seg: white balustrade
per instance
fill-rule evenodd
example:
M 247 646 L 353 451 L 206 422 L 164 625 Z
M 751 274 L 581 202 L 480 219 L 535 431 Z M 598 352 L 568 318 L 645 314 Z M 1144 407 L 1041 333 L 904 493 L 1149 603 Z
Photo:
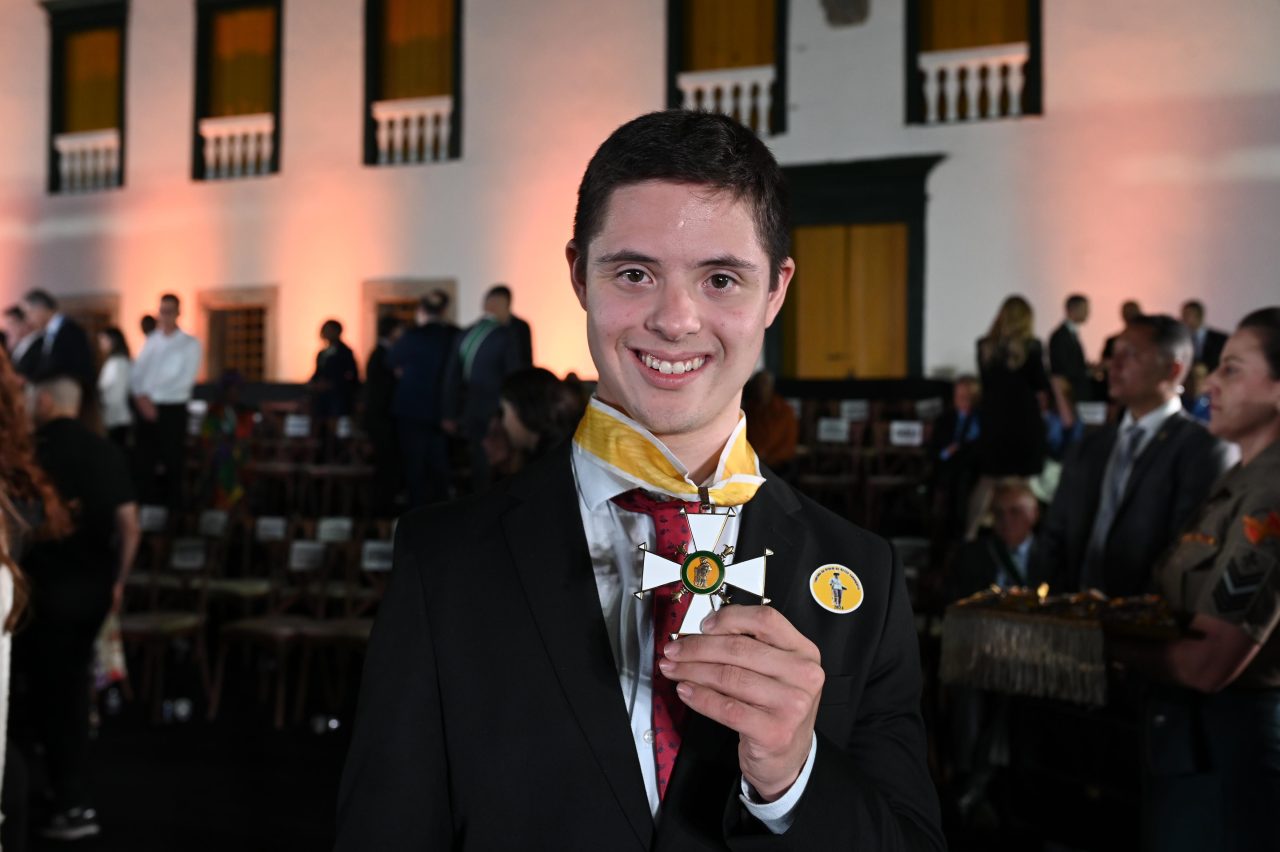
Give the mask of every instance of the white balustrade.
M 203 142 L 204 176 L 207 181 L 262 175 L 270 172 L 273 152 L 275 117 L 272 113 L 261 113 L 200 119 L 199 130 Z
M 1007 116 L 1015 117 L 1021 114 L 1021 100 L 1029 51 L 1027 43 L 1014 43 L 969 49 L 922 52 L 919 56 L 919 65 L 924 77 L 924 95 L 926 106 L 926 123 L 931 124 L 1000 117 L 1002 94 L 1007 95 Z M 985 113 L 979 108 L 985 95 Z
M 765 65 L 705 71 L 685 72 L 678 75 L 677 84 L 683 95 L 682 106 L 687 109 L 699 109 L 723 114 L 734 118 L 758 133 L 767 135 L 773 106 L 773 86 L 775 78 L 775 66 Z
M 120 164 L 120 134 L 118 129 L 113 128 L 83 132 L 59 134 L 53 137 L 53 145 L 58 154 L 59 184 L 61 192 L 72 193 L 104 189 L 119 186 Z
M 375 124 L 379 165 L 432 162 L 448 159 L 452 121 L 453 101 L 452 96 L 419 97 L 374 102 L 370 107 Z

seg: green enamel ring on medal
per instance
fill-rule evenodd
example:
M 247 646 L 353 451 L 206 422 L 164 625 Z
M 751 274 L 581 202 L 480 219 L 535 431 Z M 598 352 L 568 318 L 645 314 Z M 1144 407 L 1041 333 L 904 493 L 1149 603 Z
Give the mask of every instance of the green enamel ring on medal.
M 691 593 L 703 595 L 715 593 L 723 585 L 725 577 L 725 565 L 720 557 L 710 551 L 695 551 L 684 560 L 680 570 L 680 577 L 683 587 Z

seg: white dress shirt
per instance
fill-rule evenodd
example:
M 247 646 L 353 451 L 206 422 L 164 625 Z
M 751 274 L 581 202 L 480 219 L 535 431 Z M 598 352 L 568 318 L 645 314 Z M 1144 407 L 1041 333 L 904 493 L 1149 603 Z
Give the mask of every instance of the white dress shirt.
M 149 397 L 154 404 L 182 404 L 190 400 L 201 360 L 201 348 L 198 340 L 180 329 L 169 335 L 158 329 L 149 335 L 132 368 L 131 385 L 133 395 Z
M 131 364 L 129 358 L 123 354 L 113 354 L 103 364 L 98 377 L 98 388 L 103 410 L 103 420 L 105 427 L 109 429 L 128 425 L 133 421 L 129 405 L 130 379 Z
M 649 804 L 655 819 L 660 807 L 653 747 L 651 682 L 653 674 L 654 654 L 651 594 L 637 600 L 635 593 L 640 590 L 641 565 L 637 544 L 655 541 L 655 527 L 652 516 L 620 509 L 611 499 L 635 488 L 574 443 L 571 456 L 580 509 L 606 628 L 618 672 Z M 783 833 L 792 825 L 794 809 L 808 783 L 816 753 L 816 735 L 803 770 L 788 792 L 775 802 L 762 804 L 751 800 L 752 793 L 744 778 L 741 783 L 741 800 L 750 812 L 775 834 Z M 720 550 L 724 545 L 736 546 L 739 529 L 739 517 L 729 518 L 717 543 L 698 542 L 699 548 Z M 725 562 L 732 564 L 732 555 Z

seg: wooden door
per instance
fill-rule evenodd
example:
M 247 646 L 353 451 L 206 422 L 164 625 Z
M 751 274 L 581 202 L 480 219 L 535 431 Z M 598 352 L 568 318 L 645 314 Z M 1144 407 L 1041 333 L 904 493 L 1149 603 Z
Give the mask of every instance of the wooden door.
M 784 373 L 800 379 L 901 378 L 909 374 L 907 264 L 908 228 L 905 223 L 878 224 L 844 224 L 800 227 L 795 230 L 793 252 L 798 269 L 789 293 L 785 325 Z

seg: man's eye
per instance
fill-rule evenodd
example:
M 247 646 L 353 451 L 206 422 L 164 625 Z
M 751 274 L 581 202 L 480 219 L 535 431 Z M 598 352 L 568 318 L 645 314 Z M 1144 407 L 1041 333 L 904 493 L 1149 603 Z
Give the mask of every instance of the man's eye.
M 735 282 L 731 276 L 723 274 L 717 274 L 710 277 L 709 282 L 714 290 L 724 290 L 733 286 Z
M 629 269 L 621 271 L 620 276 L 629 283 L 633 283 L 637 284 L 643 282 L 646 276 L 644 271 L 637 269 Z

